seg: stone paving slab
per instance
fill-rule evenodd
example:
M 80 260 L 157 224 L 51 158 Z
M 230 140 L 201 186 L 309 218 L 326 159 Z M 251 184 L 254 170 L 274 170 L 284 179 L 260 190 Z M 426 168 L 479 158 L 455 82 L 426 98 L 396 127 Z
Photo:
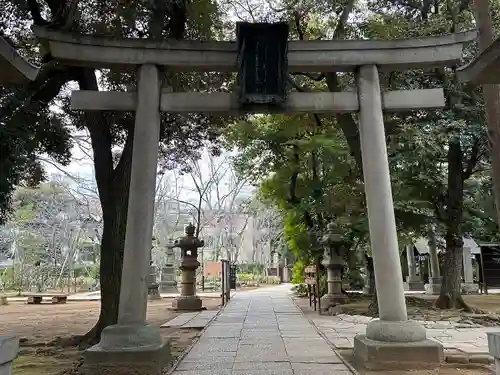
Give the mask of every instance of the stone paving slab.
M 233 366 L 233 370 L 266 370 L 270 371 L 279 370 L 292 370 L 292 365 L 288 362 L 236 362 Z
M 318 375 L 352 375 L 351 371 L 345 369 L 345 365 L 341 364 L 334 364 L 302 363 L 292 363 L 291 365 L 295 375 L 307 375 L 311 374 Z
M 337 354 L 302 314 L 291 300 L 291 294 L 287 286 L 281 286 L 238 293 L 217 317 L 213 319 L 200 338 L 174 371 L 172 375 L 207 375 L 211 374 L 230 375 L 305 375 L 311 373 L 318 375 L 353 375 Z
M 249 369 L 245 370 L 233 370 L 232 375 L 285 375 L 294 375 L 294 373 L 292 369 L 275 369 L 271 371 L 267 369 L 256 370 L 252 369 Z
M 489 327 L 471 326 L 468 328 L 464 328 L 464 324 L 450 321 L 437 322 L 431 321 L 420 321 L 426 327 L 428 338 L 441 343 L 446 351 L 456 352 L 471 356 L 482 355 L 487 355 L 489 352 L 486 332 L 500 332 L 500 327 Z M 352 349 L 354 345 L 354 337 L 358 334 L 365 333 L 367 323 L 374 318 L 363 316 L 355 316 L 339 314 L 340 315 L 329 317 L 316 317 L 312 319 L 313 324 L 323 333 L 330 343 L 338 349 Z
M 161 328 L 167 328 L 172 327 L 184 329 L 193 328 L 198 329 L 202 329 L 217 315 L 218 311 L 203 311 L 199 312 L 195 312 L 183 313 L 171 320 L 161 325 Z

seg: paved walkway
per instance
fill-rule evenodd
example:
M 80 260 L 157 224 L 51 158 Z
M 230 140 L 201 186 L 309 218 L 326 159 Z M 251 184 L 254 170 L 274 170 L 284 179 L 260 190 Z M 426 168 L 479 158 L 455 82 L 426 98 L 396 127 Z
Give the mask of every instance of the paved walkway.
M 477 327 L 469 326 L 459 323 L 447 321 L 418 321 L 427 328 L 427 337 L 442 344 L 446 353 L 450 354 L 461 353 L 470 356 L 480 356 L 489 355 L 487 336 L 486 332 L 498 332 L 500 327 Z M 364 316 L 339 315 L 335 316 L 315 316 L 311 319 L 317 327 L 334 346 L 338 349 L 352 349 L 354 344 L 354 337 L 358 334 L 365 333 L 367 324 L 372 318 Z
M 353 375 L 348 368 L 292 302 L 289 286 L 284 285 L 246 292 L 237 293 L 226 307 L 204 332 L 199 340 L 182 360 L 173 373 L 175 375 L 304 375 L 311 373 L 318 375 Z

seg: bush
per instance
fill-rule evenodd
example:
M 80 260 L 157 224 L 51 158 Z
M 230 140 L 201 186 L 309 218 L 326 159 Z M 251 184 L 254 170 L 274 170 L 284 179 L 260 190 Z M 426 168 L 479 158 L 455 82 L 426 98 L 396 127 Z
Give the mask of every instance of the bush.
M 304 283 L 304 278 L 305 274 L 304 273 L 306 265 L 304 261 L 299 260 L 297 261 L 296 261 L 292 269 L 292 278 L 291 283 L 296 284 Z
M 292 290 L 297 297 L 306 297 L 308 293 L 308 288 L 307 284 L 303 283 L 298 283 L 293 286 Z
M 242 282 L 245 281 L 255 281 L 258 276 L 254 274 L 250 273 L 238 273 L 237 276 L 238 280 Z
M 344 282 L 349 284 L 351 289 L 354 290 L 362 290 L 365 285 L 365 281 L 361 272 L 359 269 L 349 269 L 344 276 Z
M 263 283 L 268 284 L 276 285 L 281 283 L 280 277 L 276 276 L 271 276 L 267 277 L 264 277 Z

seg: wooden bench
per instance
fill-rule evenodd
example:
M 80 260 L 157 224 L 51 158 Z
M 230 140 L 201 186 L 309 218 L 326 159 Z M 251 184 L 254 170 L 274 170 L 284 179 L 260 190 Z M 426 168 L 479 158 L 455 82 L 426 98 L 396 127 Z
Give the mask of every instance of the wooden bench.
M 27 304 L 41 304 L 43 300 L 43 297 L 51 297 L 51 303 L 54 304 L 66 304 L 67 300 L 67 296 L 63 294 L 35 294 L 31 295 L 28 295 L 28 296 Z

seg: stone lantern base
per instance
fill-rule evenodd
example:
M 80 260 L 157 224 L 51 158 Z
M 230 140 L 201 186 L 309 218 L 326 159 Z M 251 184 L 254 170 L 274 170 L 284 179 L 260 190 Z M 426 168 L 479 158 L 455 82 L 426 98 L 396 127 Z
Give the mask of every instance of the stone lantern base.
M 347 302 L 348 297 L 343 294 L 326 294 L 321 297 L 321 311 L 319 312 L 323 313 L 328 312 L 329 309 L 336 306 L 344 304 Z
M 172 309 L 176 311 L 199 311 L 207 309 L 202 306 L 202 300 L 198 296 L 194 295 L 195 296 L 179 296 L 174 299 L 172 303 Z

